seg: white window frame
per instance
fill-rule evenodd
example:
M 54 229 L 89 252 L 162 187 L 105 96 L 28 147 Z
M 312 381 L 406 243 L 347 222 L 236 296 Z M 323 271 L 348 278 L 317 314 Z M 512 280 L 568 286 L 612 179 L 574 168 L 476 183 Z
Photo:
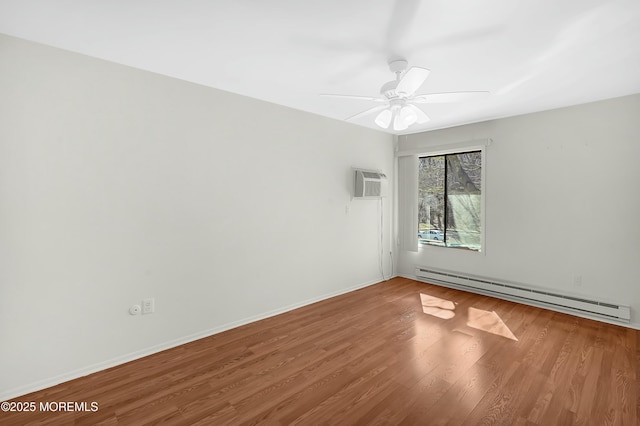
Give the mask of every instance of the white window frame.
M 427 147 L 423 147 L 400 151 L 396 153 L 396 157 L 403 157 L 410 156 L 415 159 L 416 177 L 419 158 L 423 157 L 444 155 L 460 153 L 472 151 L 480 151 L 482 164 L 481 177 L 481 246 L 480 250 L 457 249 L 453 247 L 440 246 L 436 245 L 419 243 L 417 239 L 418 227 L 417 219 L 418 197 L 417 190 L 415 196 L 415 201 L 416 217 L 415 224 L 411 225 L 407 223 L 401 224 L 401 228 L 406 228 L 411 226 L 415 226 L 416 239 L 409 242 L 411 245 L 414 240 L 417 244 L 417 251 L 423 251 L 449 249 L 453 252 L 475 253 L 485 255 L 486 251 L 486 169 L 487 147 L 491 144 L 491 139 L 480 139 L 471 141 Z M 399 215 L 400 220 L 404 220 L 403 215 Z M 399 205 L 399 209 L 404 208 Z

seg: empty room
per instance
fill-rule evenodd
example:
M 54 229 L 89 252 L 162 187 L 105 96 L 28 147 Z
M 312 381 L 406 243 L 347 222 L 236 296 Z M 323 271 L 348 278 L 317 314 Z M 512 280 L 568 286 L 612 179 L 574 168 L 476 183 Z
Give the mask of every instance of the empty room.
M 640 25 L 640 3 L 636 0 L 490 0 L 214 1 L 0 0 L 0 425 L 234 425 L 238 424 L 309 425 L 640 425 Z

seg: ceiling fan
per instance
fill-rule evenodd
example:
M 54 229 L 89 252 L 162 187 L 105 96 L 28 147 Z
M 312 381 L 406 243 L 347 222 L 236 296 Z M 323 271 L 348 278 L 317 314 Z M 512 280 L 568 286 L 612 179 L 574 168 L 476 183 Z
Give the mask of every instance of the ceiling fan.
M 488 93 L 484 91 L 438 93 L 428 94 L 418 94 L 414 93 L 423 85 L 431 70 L 415 66 L 408 69 L 408 63 L 406 59 L 396 58 L 389 61 L 389 68 L 396 76 L 395 80 L 384 83 L 380 90 L 381 97 L 374 97 L 334 94 L 321 94 L 321 96 L 373 101 L 381 104 L 347 118 L 347 120 L 355 120 L 378 112 L 374 122 L 380 127 L 386 129 L 392 128 L 396 131 L 401 131 L 416 123 L 421 124 L 431 120 L 427 115 L 417 104 L 457 102 L 475 98 Z

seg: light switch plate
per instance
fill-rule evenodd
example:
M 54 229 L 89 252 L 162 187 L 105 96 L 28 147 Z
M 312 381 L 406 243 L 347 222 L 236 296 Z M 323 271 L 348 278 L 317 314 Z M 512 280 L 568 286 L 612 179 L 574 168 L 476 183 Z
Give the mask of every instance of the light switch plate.
M 155 310 L 155 305 L 154 298 L 148 298 L 143 300 L 142 307 L 142 314 L 150 314 L 154 312 Z

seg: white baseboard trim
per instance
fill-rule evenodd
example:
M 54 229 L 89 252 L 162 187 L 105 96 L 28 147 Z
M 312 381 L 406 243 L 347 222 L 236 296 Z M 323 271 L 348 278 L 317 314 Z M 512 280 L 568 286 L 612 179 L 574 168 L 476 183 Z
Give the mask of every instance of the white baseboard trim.
M 69 381 L 132 361 L 200 339 L 205 338 L 224 331 L 284 313 L 321 301 L 382 282 L 379 278 L 367 282 L 309 299 L 280 308 L 205 330 L 172 340 L 101 362 L 97 363 L 56 376 L 11 389 L 0 391 L 0 401 L 5 401 Z

